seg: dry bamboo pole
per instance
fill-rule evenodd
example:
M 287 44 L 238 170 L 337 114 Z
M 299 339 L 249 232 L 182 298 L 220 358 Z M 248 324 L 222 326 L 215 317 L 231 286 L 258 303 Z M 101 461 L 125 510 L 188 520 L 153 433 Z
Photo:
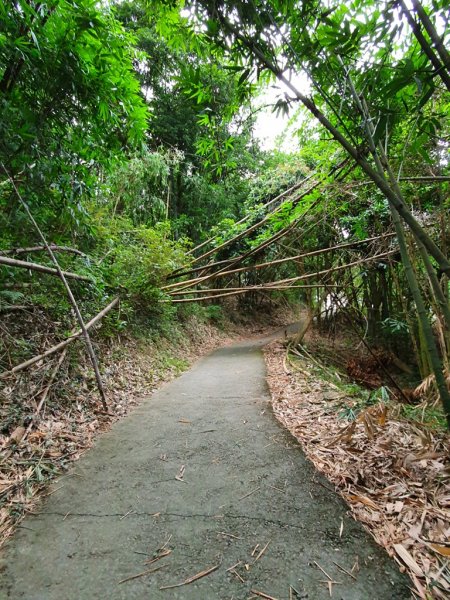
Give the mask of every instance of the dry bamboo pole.
M 267 215 L 260 221 L 232 238 L 194 259 L 194 263 L 205 258 L 236 241 L 245 237 L 266 223 L 271 217 L 282 209 L 284 202 L 282 205 Z M 299 203 L 298 202 L 323 183 L 325 177 L 322 177 L 319 181 L 315 183 L 309 188 L 298 196 L 292 200 L 293 206 Z M 332 175 L 336 171 L 342 168 L 350 159 L 346 158 L 337 165 L 331 168 L 327 176 L 328 177 Z
M 182 292 L 176 292 L 171 295 L 171 297 L 178 295 L 188 295 L 202 293 L 227 292 L 228 291 L 241 291 L 245 290 L 250 289 L 250 286 L 245 286 L 241 287 L 210 288 L 199 289 Z M 269 284 L 259 284 L 251 288 L 254 291 L 255 289 L 284 290 L 295 288 L 321 288 L 325 284 L 319 284 L 291 285 L 283 285 L 277 286 Z M 336 284 L 336 287 L 341 287 L 341 285 Z
M 214 279 L 233 274 L 245 271 L 256 270 L 269 266 L 271 266 L 322 254 L 338 249 L 357 246 L 366 243 L 380 239 L 395 236 L 395 233 L 389 233 L 378 236 L 375 236 L 361 241 L 345 243 L 313 251 L 306 253 L 253 265 L 249 265 L 231 270 L 220 271 L 211 275 L 208 279 Z M 174 289 L 188 283 L 194 285 L 199 281 L 203 281 L 203 277 L 177 283 L 171 284 L 162 288 L 165 290 Z
M 164 303 L 182 303 L 201 302 L 209 300 L 214 300 L 217 298 L 223 298 L 228 296 L 232 296 L 239 295 L 249 292 L 260 292 L 262 293 L 267 292 L 278 291 L 282 291 L 305 287 L 303 286 L 286 286 L 282 287 L 274 287 L 268 288 L 264 287 L 250 288 L 242 288 L 242 290 L 238 290 L 225 293 L 221 294 L 213 294 L 209 296 L 203 296 L 195 298 L 188 298 L 169 300 L 164 300 L 160 302 Z M 322 285 L 317 287 L 323 287 Z
M 287 285 L 288 284 L 307 279 L 324 275 L 362 264 L 388 257 L 398 252 L 398 249 L 393 250 L 362 259 L 320 271 L 273 282 L 269 284 L 243 287 L 244 288 L 236 288 L 230 292 L 230 288 L 220 288 L 227 293 L 190 299 L 173 300 L 173 302 L 191 301 L 202 300 L 210 298 L 214 298 L 261 290 L 269 290 L 282 289 L 289 289 L 293 286 Z M 194 290 L 189 292 L 175 292 L 171 295 L 184 295 L 194 293 L 207 293 L 207 290 Z
M 10 266 L 16 268 L 22 268 L 40 272 L 60 277 L 60 271 L 47 266 L 36 263 L 9 258 L 4 256 L 0 256 L 0 265 Z M 69 272 L 61 271 L 66 278 L 70 278 L 72 279 L 86 281 L 90 282 L 92 280 L 88 277 Z
M 320 199 L 318 198 L 309 206 L 305 212 L 285 227 L 256 247 L 248 251 L 244 254 L 234 259 L 232 263 L 226 266 L 212 274 L 207 275 L 199 279 L 202 281 L 207 281 L 212 276 L 238 264 L 249 257 L 260 252 L 265 248 L 273 243 L 274 243 L 286 235 L 319 203 Z M 186 285 L 185 282 L 178 282 L 177 284 L 182 289 L 186 287 L 191 287 L 190 285 Z M 343 161 L 338 167 L 334 167 L 332 171 L 339 167 L 341 168 L 347 161 Z M 166 289 L 166 286 L 161 289 Z M 175 284 L 170 284 L 171 286 Z
M 166 279 L 169 280 L 181 277 L 188 275 L 199 272 L 206 271 L 214 267 L 231 263 L 236 260 L 241 259 L 241 255 L 237 257 L 235 257 L 218 261 L 215 261 L 202 266 L 197 267 L 183 271 L 177 270 L 170 274 Z
M 83 330 L 79 329 L 69 337 L 50 348 L 41 354 L 34 357 L 16 366 L 10 370 L 2 373 L 0 373 L 0 379 L 3 379 L 28 367 L 38 362 L 43 359 L 48 357 L 65 348 L 69 344 L 83 335 Z M 99 321 L 116 305 L 120 298 L 115 298 L 113 301 L 87 323 L 85 325 L 85 329 L 90 329 Z
M 20 254 L 36 252 L 42 251 L 46 251 L 45 246 L 35 246 L 31 247 L 16 248 L 5 250 L 0 250 L 0 254 L 16 254 L 14 255 Z M 87 258 L 87 255 L 79 250 L 78 249 L 66 246 L 60 246 L 53 244 L 49 244 L 50 248 L 55 252 L 63 252 L 75 254 L 82 257 Z
M 304 215 L 300 217 L 278 232 L 266 240 L 259 246 L 248 251 L 244 254 L 232 259 L 231 264 L 228 264 L 214 273 L 215 274 L 219 273 L 228 268 L 238 264 L 249 257 L 260 252 L 269 245 L 275 242 L 282 237 L 288 234 L 298 222 Z M 210 278 L 212 274 L 210 274 L 199 278 L 198 277 L 199 281 L 206 281 Z M 183 290 L 183 287 L 191 287 L 189 283 L 187 286 L 183 280 L 182 282 L 178 282 L 179 287 Z M 167 286 L 160 288 L 165 291 L 166 287 Z
M 258 253 L 271 244 L 276 242 L 283 237 L 313 208 L 317 205 L 318 201 L 316 201 L 309 207 L 305 213 L 296 219 L 285 228 L 282 229 L 260 245 L 244 254 L 233 258 L 209 263 L 203 266 L 193 268 L 182 272 L 178 271 L 174 271 L 167 279 L 171 279 L 180 277 L 205 270 L 207 270 L 220 265 L 227 265 L 231 267 L 252 255 Z M 328 176 L 332 174 L 335 170 L 343 168 L 348 161 L 343 161 L 331 169 Z M 351 165 L 349 172 L 355 168 L 355 165 Z M 336 177 L 336 181 L 341 176 L 341 172 Z M 179 282 L 181 286 L 185 282 Z

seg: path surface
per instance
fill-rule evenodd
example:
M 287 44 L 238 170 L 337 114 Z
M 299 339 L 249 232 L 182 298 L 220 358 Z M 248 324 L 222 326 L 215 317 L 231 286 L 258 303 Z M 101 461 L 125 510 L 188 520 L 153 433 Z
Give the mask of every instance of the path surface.
M 267 340 L 260 339 L 225 347 L 200 360 L 193 369 L 160 390 L 106 434 L 54 487 L 56 491 L 26 520 L 4 552 L 0 580 L 1 600 L 92 600 L 141 599 L 244 600 L 252 596 L 252 588 L 281 600 L 289 599 L 289 584 L 301 593 L 298 597 L 310 600 L 330 598 L 325 576 L 315 564 L 314 560 L 340 584 L 332 586 L 332 598 L 350 600 L 389 600 L 410 598 L 407 579 L 399 573 L 395 565 L 347 513 L 345 505 L 307 461 L 293 438 L 281 428 L 271 413 L 261 347 Z M 143 562 L 169 539 L 170 555 L 151 566 L 167 565 L 153 574 L 118 584 L 121 580 L 150 568 Z M 221 562 L 217 571 L 186 586 L 163 590 L 159 587 L 180 582 Z M 360 568 L 355 580 L 336 568 L 335 562 L 350 571 L 358 556 Z M 226 569 L 240 561 L 238 571 L 244 582 Z M 175 478 L 184 464 L 184 483 Z M 269 541 L 268 547 L 256 563 L 252 562 Z M 259 543 L 253 559 L 250 552 Z

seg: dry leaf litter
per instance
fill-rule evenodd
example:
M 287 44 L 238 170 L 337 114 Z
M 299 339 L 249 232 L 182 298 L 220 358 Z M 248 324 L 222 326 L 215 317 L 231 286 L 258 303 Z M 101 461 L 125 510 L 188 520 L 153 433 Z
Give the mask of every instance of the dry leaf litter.
M 395 407 L 379 402 L 362 410 L 351 422 L 338 417 L 343 407 L 350 408 L 356 403 L 331 382 L 327 382 L 323 371 L 318 371 L 314 359 L 286 353 L 286 346 L 274 341 L 265 350 L 269 384 L 275 415 L 299 441 L 308 457 L 319 471 L 325 474 L 349 505 L 352 514 L 392 556 L 401 570 L 409 572 L 415 596 L 424 600 L 437 599 L 442 600 L 450 597 L 449 539 L 450 529 L 449 440 L 445 433 L 437 433 L 418 423 L 411 422 L 401 417 Z

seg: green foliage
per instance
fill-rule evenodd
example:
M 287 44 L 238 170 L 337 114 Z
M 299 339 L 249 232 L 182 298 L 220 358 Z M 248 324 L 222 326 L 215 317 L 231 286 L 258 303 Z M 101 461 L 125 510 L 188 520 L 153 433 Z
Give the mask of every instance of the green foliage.
M 102 233 L 108 243 L 110 250 L 105 260 L 103 268 L 106 280 L 111 287 L 123 290 L 124 295 L 133 306 L 145 312 L 157 311 L 162 307 L 158 306 L 160 301 L 164 299 L 164 295 L 159 289 L 167 276 L 174 270 L 186 263 L 187 242 L 183 240 L 173 241 L 170 237 L 170 227 L 168 223 L 162 223 L 152 228 L 141 226 L 133 228 L 132 223 L 125 219 L 116 219 L 113 224 L 113 230 L 106 227 Z
M 147 124 L 147 109 L 140 95 L 139 84 L 132 70 L 133 60 L 140 59 L 133 47 L 133 39 L 114 17 L 110 9 L 91 0 L 82 0 L 76 3 L 70 0 L 42 4 L 20 0 L 7 0 L 1 4 L 0 69 L 0 161 L 11 175 L 18 180 L 20 190 L 47 233 L 51 233 L 54 241 L 65 235 L 73 238 L 90 233 L 90 225 L 84 202 L 85 197 L 95 194 L 99 167 L 110 168 L 117 153 L 127 146 L 139 143 Z M 31 236 L 31 226 L 20 210 L 10 186 L 0 188 L 0 228 L 14 234 L 10 242 L 19 243 Z M 1 170 L 0 178 L 4 181 L 5 173 Z
M 403 336 L 408 334 L 409 330 L 407 323 L 391 318 L 385 318 L 381 323 L 382 329 L 389 335 L 399 336 Z
M 110 174 L 104 187 L 104 197 L 110 206 L 113 215 L 123 215 L 130 218 L 134 225 L 147 224 L 152 224 L 165 218 L 168 199 L 168 180 L 172 163 L 177 164 L 178 160 L 177 153 L 143 152 L 118 165 L 116 169 Z

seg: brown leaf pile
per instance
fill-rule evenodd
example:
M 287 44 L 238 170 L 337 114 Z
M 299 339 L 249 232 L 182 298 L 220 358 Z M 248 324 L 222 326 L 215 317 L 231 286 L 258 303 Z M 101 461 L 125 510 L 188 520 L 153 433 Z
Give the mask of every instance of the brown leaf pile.
M 406 570 L 412 578 L 415 596 L 424 600 L 449 598 L 450 592 L 450 490 L 449 441 L 447 436 L 433 432 L 422 425 L 399 417 L 399 411 L 380 402 L 363 410 L 350 422 L 338 417 L 344 407 L 352 408 L 356 400 L 345 397 L 345 393 L 316 373 L 312 374 L 313 365 L 308 360 L 297 357 L 286 360 L 286 350 L 280 343 L 274 343 L 266 348 L 268 379 L 275 415 L 295 436 L 316 468 L 325 474 L 348 503 L 355 518 L 360 521 L 397 562 L 401 570 Z

